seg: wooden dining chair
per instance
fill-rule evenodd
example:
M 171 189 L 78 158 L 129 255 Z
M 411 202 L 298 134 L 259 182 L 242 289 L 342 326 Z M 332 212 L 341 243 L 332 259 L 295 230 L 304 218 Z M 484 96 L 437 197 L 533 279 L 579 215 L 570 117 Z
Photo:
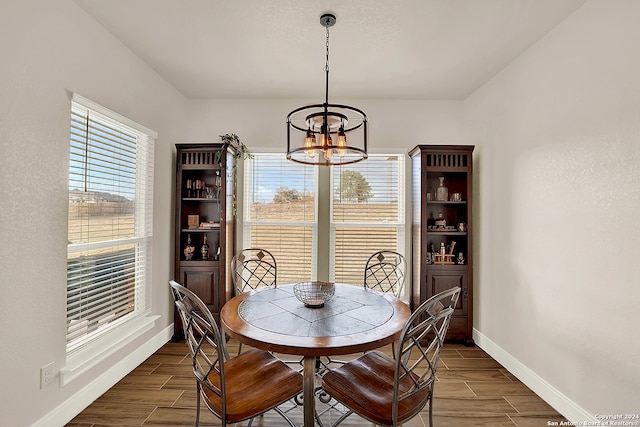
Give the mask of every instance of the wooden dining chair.
M 253 349 L 231 358 L 228 353 L 224 336 L 219 329 L 210 311 L 197 295 L 172 280 L 170 285 L 183 326 L 186 341 L 191 355 L 194 374 L 196 378 L 197 400 L 196 427 L 199 423 L 201 401 L 217 417 L 221 420 L 223 426 L 254 418 L 272 409 L 279 413 L 290 426 L 296 426 L 279 406 L 302 392 L 303 380 L 300 373 L 290 368 L 267 351 Z
M 429 425 L 433 427 L 433 394 L 440 351 L 444 342 L 452 314 L 459 298 L 460 288 L 456 287 L 432 296 L 415 310 L 403 329 L 393 358 L 378 351 L 369 352 L 350 362 L 328 372 L 322 377 L 322 387 L 329 395 L 348 409 L 331 427 L 338 425 L 350 415 L 355 413 L 375 424 L 382 426 L 397 426 L 416 416 L 428 403 L 429 407 Z
M 232 281 L 237 294 L 263 287 L 276 286 L 277 282 L 277 266 L 275 258 L 268 250 L 257 248 L 248 248 L 242 250 L 235 254 L 231 261 L 232 277 Z
M 365 265 L 364 276 L 364 286 L 368 288 L 386 293 L 390 293 L 396 297 L 400 297 L 404 285 L 407 266 L 406 258 L 401 254 L 397 252 L 388 250 L 383 250 L 374 253 L 369 257 Z

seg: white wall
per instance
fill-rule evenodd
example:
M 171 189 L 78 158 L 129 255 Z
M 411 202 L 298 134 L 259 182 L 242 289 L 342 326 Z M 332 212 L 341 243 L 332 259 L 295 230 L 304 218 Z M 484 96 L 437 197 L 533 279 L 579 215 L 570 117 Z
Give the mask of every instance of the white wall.
M 171 267 L 171 245 L 172 143 L 179 138 L 184 120 L 184 98 L 98 25 L 70 0 L 51 2 L 43 0 L 33 2 L 3 1 L 0 5 L 0 151 L 2 164 L 0 171 L 1 286 L 0 311 L 0 424 L 10 426 L 29 426 L 55 409 L 64 408 L 60 417 L 76 415 L 68 401 L 79 390 L 84 389 L 79 402 L 90 395 L 84 388 L 98 381 L 118 380 L 109 369 L 170 326 L 173 320 L 170 297 L 167 285 Z M 60 387 L 57 381 L 40 390 L 39 367 L 53 361 L 57 372 L 65 363 L 65 305 L 70 101 L 68 92 L 76 92 L 157 132 L 155 214 L 154 225 L 153 312 L 162 316 L 145 336 L 65 387 Z
M 475 209 L 479 233 L 476 264 L 475 329 L 518 362 L 543 385 L 545 381 L 557 393 L 553 403 L 568 416 L 585 410 L 589 415 L 640 413 L 640 341 L 637 334 L 640 323 L 640 220 L 640 57 L 638 47 L 640 36 L 640 2 L 633 0 L 591 0 L 465 101 L 467 143 L 476 144 L 476 179 L 479 204 Z

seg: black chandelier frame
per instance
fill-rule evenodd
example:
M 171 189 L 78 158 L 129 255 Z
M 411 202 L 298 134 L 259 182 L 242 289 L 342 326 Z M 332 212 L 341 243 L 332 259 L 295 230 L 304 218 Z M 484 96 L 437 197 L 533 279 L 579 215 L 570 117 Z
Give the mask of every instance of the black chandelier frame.
M 336 20 L 335 15 L 326 12 L 320 17 L 320 22 L 326 29 L 325 102 L 321 104 L 316 104 L 300 107 L 290 112 L 287 116 L 287 159 L 303 164 L 314 165 L 342 165 L 355 163 L 367 159 L 368 120 L 366 114 L 360 109 L 351 106 L 340 104 L 333 104 L 328 102 L 329 67 L 329 28 L 335 24 Z M 350 145 L 346 139 L 346 135 L 360 129 L 362 134 L 362 142 L 361 146 Z M 293 129 L 295 136 L 299 132 L 306 135 L 305 141 L 300 147 L 292 148 L 291 140 Z

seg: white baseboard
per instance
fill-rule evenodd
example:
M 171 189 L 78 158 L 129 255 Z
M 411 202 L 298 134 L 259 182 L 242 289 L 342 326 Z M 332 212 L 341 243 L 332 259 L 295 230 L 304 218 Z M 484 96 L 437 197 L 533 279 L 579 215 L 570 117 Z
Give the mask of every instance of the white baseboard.
M 174 329 L 172 324 L 171 324 L 117 363 L 105 375 L 101 375 L 32 425 L 34 427 L 64 426 L 94 401 L 108 390 L 121 379 L 129 373 L 171 339 Z
M 599 422 L 596 418 L 559 391 L 538 375 L 490 339 L 474 328 L 472 333 L 476 344 L 503 366 L 511 373 L 557 411 L 571 422 L 580 423 L 591 422 L 595 423 Z

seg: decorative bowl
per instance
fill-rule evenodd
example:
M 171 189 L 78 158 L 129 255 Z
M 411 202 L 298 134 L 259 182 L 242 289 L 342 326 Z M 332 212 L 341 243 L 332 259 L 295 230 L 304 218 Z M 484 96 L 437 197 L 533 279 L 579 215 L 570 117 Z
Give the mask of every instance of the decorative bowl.
M 294 293 L 297 299 L 303 303 L 306 307 L 315 308 L 323 307 L 325 303 L 333 297 L 335 290 L 335 284 L 332 282 L 327 282 L 314 281 L 310 282 L 302 282 L 298 283 L 293 286 Z

